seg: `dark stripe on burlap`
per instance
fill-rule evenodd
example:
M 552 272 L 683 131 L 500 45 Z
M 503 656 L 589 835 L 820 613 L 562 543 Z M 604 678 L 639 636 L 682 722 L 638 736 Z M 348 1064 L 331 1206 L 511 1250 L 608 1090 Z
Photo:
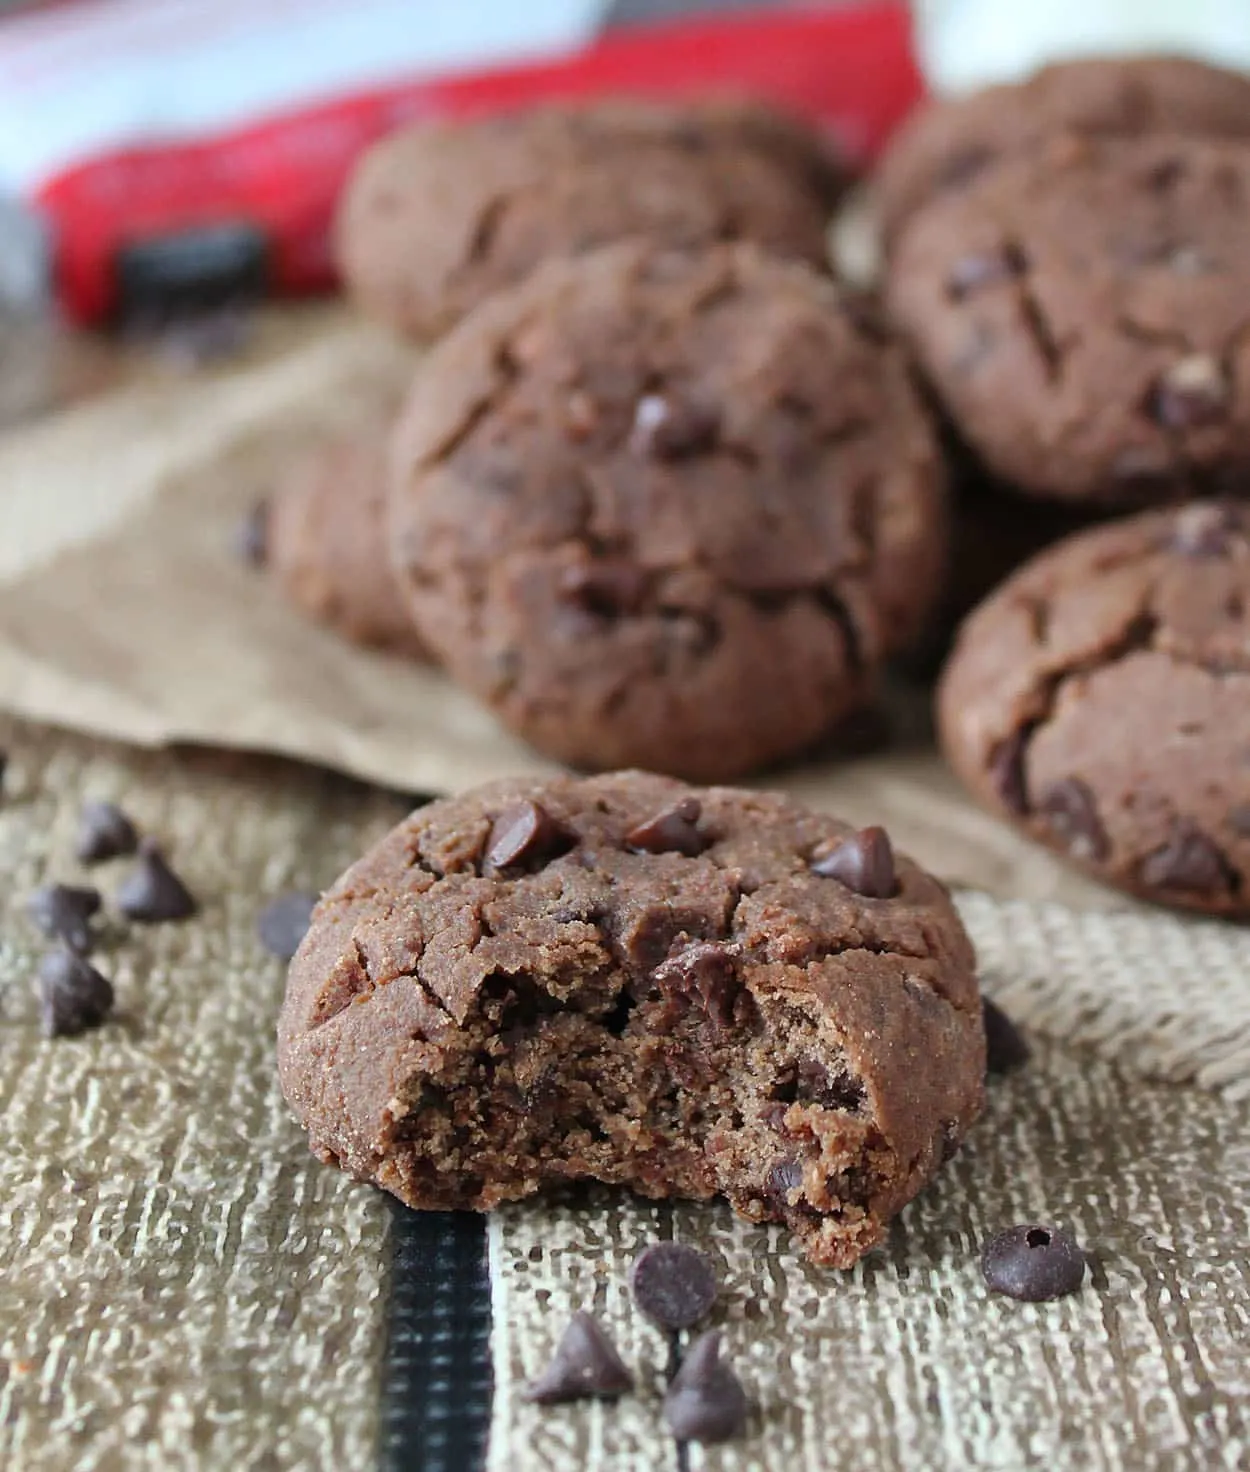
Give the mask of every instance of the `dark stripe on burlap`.
M 475 1472 L 484 1462 L 491 1408 L 490 1295 L 485 1217 L 469 1213 L 420 1213 L 395 1205 L 391 1236 L 392 1262 L 387 1351 L 383 1377 L 380 1459 L 383 1472 Z

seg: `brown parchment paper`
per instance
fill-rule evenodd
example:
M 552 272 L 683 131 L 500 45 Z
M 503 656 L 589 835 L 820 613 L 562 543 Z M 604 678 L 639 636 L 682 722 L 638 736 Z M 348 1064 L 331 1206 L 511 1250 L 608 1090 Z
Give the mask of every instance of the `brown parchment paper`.
M 292 612 L 267 577 L 241 564 L 231 545 L 241 514 L 270 487 L 293 453 L 343 426 L 412 368 L 409 350 L 333 308 L 266 324 L 257 353 L 236 368 L 189 375 L 140 370 L 132 359 L 105 389 L 0 435 L 0 709 L 93 734 L 147 746 L 192 743 L 288 755 L 414 792 L 451 792 L 504 773 L 543 769 L 545 763 L 503 731 L 478 704 L 433 670 L 354 648 Z M 997 892 L 1106 908 L 1126 903 L 1077 877 L 968 803 L 946 771 L 923 728 L 924 693 L 912 693 L 906 721 L 914 735 L 884 756 L 855 761 L 832 757 L 763 779 L 856 822 L 886 822 L 899 845 L 952 881 Z

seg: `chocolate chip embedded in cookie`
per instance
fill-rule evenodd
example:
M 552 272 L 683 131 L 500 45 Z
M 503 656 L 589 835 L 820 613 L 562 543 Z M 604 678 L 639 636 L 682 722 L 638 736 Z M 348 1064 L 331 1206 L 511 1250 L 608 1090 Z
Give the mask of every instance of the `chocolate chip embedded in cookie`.
M 847 176 L 819 139 L 800 124 L 755 103 L 670 104 L 614 101 L 542 107 L 519 115 L 419 125 L 380 142 L 362 161 L 344 196 L 338 229 L 339 258 L 348 288 L 367 311 L 417 339 L 434 337 L 496 289 L 520 282 L 545 260 L 570 256 L 635 235 L 675 248 L 699 248 L 727 239 L 751 239 L 774 253 L 825 265 L 827 226 Z
M 875 183 L 883 234 L 890 241 L 909 216 L 935 196 L 965 186 L 1003 160 L 1034 149 L 1056 133 L 1067 131 L 1086 136 L 1141 136 L 1164 132 L 1198 136 L 1250 138 L 1250 78 L 1183 57 L 1149 56 L 1085 59 L 1052 64 L 1019 83 L 1004 84 L 959 97 L 935 100 L 917 112 L 898 132 L 881 162 Z
M 973 792 L 1045 844 L 1112 884 L 1162 903 L 1233 916 L 1250 916 L 1250 611 L 1250 504 L 1197 503 L 1114 522 L 1063 542 L 1024 567 L 966 621 L 939 690 L 939 723 L 946 756 Z
M 294 464 L 267 509 L 266 562 L 290 601 L 308 616 L 356 642 L 416 658 L 428 657 L 392 581 L 384 538 L 384 520 L 389 419 L 379 414 L 350 434 L 312 447 Z
M 941 590 L 946 530 L 943 470 L 937 441 L 896 348 L 865 331 L 840 288 L 801 265 L 773 260 L 744 245 L 677 255 L 637 241 L 547 266 L 527 283 L 484 304 L 424 358 L 397 429 L 388 536 L 398 586 L 423 637 L 451 674 L 543 753 L 585 769 L 635 765 L 703 780 L 732 778 L 805 750 L 865 702 L 884 656 L 915 638 Z
M 644 773 L 500 783 L 420 809 L 342 877 L 323 899 L 292 966 L 278 1032 L 282 1088 L 320 1155 L 422 1209 L 489 1208 L 574 1178 L 622 1184 L 650 1197 L 726 1198 L 748 1218 L 785 1223 L 814 1261 L 847 1267 L 881 1238 L 886 1221 L 920 1190 L 961 1139 L 981 1108 L 985 1042 L 971 947 L 943 887 L 904 857 L 894 856 L 894 893 L 872 898 L 814 869 L 812 859 L 855 837 L 852 828 L 774 795 L 719 788 L 699 790 Z M 640 1257 L 635 1287 L 648 1313 L 686 1324 L 702 1316 L 716 1291 L 709 1272 L 658 1284 L 679 1250 L 666 1245 Z M 631 835 L 687 801 L 697 804 L 704 848 L 640 850 Z M 501 866 L 490 850 L 521 810 L 541 811 L 562 842 Z M 691 955 L 715 958 L 705 975 Z
M 940 197 L 915 214 L 902 230 L 889 268 L 890 309 L 959 435 L 992 474 L 1016 489 L 1072 505 L 1132 508 L 1207 492 L 1243 495 L 1250 483 L 1250 271 L 1243 245 L 1250 180 L 1250 148 L 1238 143 L 1157 136 L 1142 140 L 1064 140 L 994 170 L 957 194 Z

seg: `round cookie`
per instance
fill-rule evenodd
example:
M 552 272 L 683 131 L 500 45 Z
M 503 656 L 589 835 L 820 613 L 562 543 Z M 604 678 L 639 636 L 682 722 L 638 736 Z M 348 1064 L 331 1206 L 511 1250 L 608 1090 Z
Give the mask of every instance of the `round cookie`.
M 484 1209 L 576 1178 L 625 1185 L 648 1197 L 726 1198 L 744 1216 L 786 1223 L 813 1261 L 846 1268 L 882 1238 L 885 1225 L 954 1151 L 982 1106 L 985 1051 L 973 951 L 944 887 L 906 858 L 894 858 L 882 830 L 856 831 L 769 793 L 693 788 L 648 774 L 620 773 L 591 779 L 507 780 L 418 810 L 343 876 L 321 901 L 291 969 L 278 1031 L 281 1086 L 319 1156 L 423 1209 Z
M 956 772 L 982 801 L 1110 884 L 1164 904 L 1250 918 L 1250 505 L 1208 502 L 1144 514 L 1079 534 L 1036 558 L 975 611 L 964 625 L 940 686 L 937 709 L 943 749 Z
M 1250 77 L 1180 56 L 1145 55 L 1133 57 L 1083 59 L 1051 64 L 1021 82 L 999 85 L 961 96 L 934 100 L 914 113 L 893 138 L 874 179 L 874 191 L 883 237 L 890 242 L 911 213 L 942 192 L 963 186 L 1004 159 L 1028 151 L 1058 132 L 1137 137 L 1163 132 L 1215 137 L 1250 138 Z
M 365 310 L 411 337 L 433 338 L 491 292 L 520 281 L 545 259 L 573 255 L 636 234 L 670 247 L 697 248 L 725 239 L 748 238 L 777 253 L 826 265 L 828 224 L 846 179 L 841 168 L 803 126 L 759 105 L 719 103 L 675 105 L 614 101 L 543 107 L 517 115 L 416 125 L 379 143 L 364 157 L 344 194 L 337 231 L 339 261 L 348 290 Z
M 451 674 L 541 752 L 584 769 L 639 766 L 697 780 L 727 780 L 805 750 L 865 701 L 881 658 L 916 635 L 940 591 L 946 542 L 941 454 L 898 351 L 876 338 L 832 280 L 738 245 L 679 255 L 631 241 L 579 259 L 553 262 L 520 287 L 486 302 L 424 358 L 397 430 L 388 524 L 397 582 L 423 637 Z
M 267 506 L 265 561 L 289 600 L 310 618 L 326 624 L 351 641 L 415 658 L 429 658 L 392 579 L 385 541 L 386 451 L 389 420 L 380 416 L 352 433 L 317 445 L 295 464 Z
M 1070 502 L 1134 507 L 1207 491 L 1241 493 L 1250 473 L 1250 264 L 1244 245 L 1250 182 L 1250 147 L 1196 139 L 1086 140 L 1067 138 L 1025 159 L 1003 165 L 958 193 L 942 196 L 912 217 L 901 235 L 888 272 L 888 306 L 954 426 L 992 474 L 1022 491 Z

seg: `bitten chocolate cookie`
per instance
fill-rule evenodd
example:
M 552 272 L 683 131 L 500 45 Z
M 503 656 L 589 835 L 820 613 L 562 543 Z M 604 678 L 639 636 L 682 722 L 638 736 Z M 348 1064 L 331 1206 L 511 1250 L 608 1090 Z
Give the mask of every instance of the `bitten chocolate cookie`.
M 940 193 L 964 186 L 1002 160 L 1028 151 L 1056 133 L 1137 137 L 1166 132 L 1199 136 L 1250 138 L 1250 77 L 1182 57 L 1149 55 L 1067 61 L 1046 67 L 1023 82 L 996 86 L 958 97 L 936 100 L 917 111 L 894 137 L 876 175 L 875 190 L 883 235 L 888 242 L 915 210 Z
M 1191 139 L 1085 141 L 1069 137 L 1028 158 L 1002 166 L 958 193 L 941 197 L 913 216 L 900 237 L 887 279 L 890 309 L 955 426 L 992 473 L 1023 491 L 1069 501 L 1131 506 L 1207 491 L 1241 493 L 1250 474 L 1250 259 L 1245 252 L 1250 146 Z
M 364 310 L 417 339 L 434 337 L 495 289 L 519 282 L 545 259 L 574 255 L 635 234 L 671 247 L 696 248 L 729 239 L 752 239 L 772 251 L 823 265 L 827 260 L 827 227 L 846 180 L 841 166 L 803 126 L 755 104 L 670 105 L 616 101 L 543 107 L 523 114 L 469 121 L 424 123 L 383 141 L 366 155 L 345 192 L 338 228 L 338 254 L 347 287 Z
M 1112 884 L 1161 903 L 1235 916 L 1250 916 L 1250 507 L 1240 503 L 1196 503 L 1180 509 L 1147 513 L 1081 534 L 1037 557 L 967 619 L 939 690 L 939 721 L 945 754 L 972 792 L 1037 838 Z
M 396 579 L 423 636 L 454 677 L 543 753 L 583 768 L 638 766 L 704 781 L 732 778 L 805 750 L 865 701 L 881 658 L 915 636 L 940 590 L 947 527 L 939 448 L 898 351 L 877 337 L 831 280 L 739 245 L 677 255 L 634 241 L 546 267 L 527 283 L 484 304 L 425 357 L 397 432 L 389 523 Z
M 278 1032 L 282 1088 L 319 1156 L 423 1209 L 486 1208 L 585 1177 L 657 1197 L 725 1198 L 748 1218 L 784 1222 L 814 1261 L 845 1268 L 882 1238 L 885 1225 L 956 1149 L 983 1104 L 984 1040 L 972 949 L 944 887 L 908 860 L 894 857 L 882 830 L 855 830 L 775 796 L 728 789 L 698 790 L 642 772 L 599 777 L 504 781 L 417 811 L 329 890 L 292 965 Z
M 348 435 L 313 447 L 293 468 L 268 505 L 265 560 L 288 598 L 304 613 L 353 641 L 417 658 L 429 657 L 392 580 L 385 543 L 386 448 L 389 422 L 381 416 Z

